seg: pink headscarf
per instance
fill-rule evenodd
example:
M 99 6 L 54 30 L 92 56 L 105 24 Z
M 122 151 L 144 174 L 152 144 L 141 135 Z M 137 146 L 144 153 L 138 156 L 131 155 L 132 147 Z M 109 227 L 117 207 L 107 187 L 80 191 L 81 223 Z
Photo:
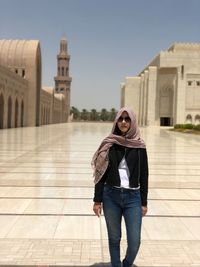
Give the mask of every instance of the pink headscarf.
M 92 165 L 94 168 L 94 173 L 93 175 L 95 184 L 99 182 L 104 174 L 108 166 L 109 161 L 108 156 L 109 151 L 110 147 L 114 144 L 116 144 L 131 148 L 144 148 L 146 147 L 144 141 L 141 139 L 140 134 L 139 128 L 136 121 L 136 116 L 132 109 L 124 107 L 119 110 L 114 121 L 112 129 L 111 134 L 104 139 L 95 153 L 92 159 Z M 123 112 L 127 112 L 131 120 L 131 124 L 129 129 L 125 136 L 119 135 L 116 134 L 116 128 L 119 117 L 121 116 Z

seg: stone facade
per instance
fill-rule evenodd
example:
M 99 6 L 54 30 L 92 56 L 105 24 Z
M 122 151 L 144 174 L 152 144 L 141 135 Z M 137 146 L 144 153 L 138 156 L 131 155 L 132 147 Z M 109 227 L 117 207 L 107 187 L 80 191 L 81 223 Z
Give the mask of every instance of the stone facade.
M 70 104 L 70 89 L 71 79 L 69 76 L 69 54 L 67 60 L 67 71 L 68 83 L 66 87 L 66 93 L 56 92 L 54 87 L 42 88 L 41 83 L 42 74 L 41 67 L 42 63 L 40 45 L 39 41 L 35 40 L 0 40 L 0 129 L 27 126 L 36 126 L 53 123 L 59 123 L 68 121 Z M 60 44 L 67 43 L 66 39 L 62 39 Z
M 28 96 L 29 90 L 28 81 L 20 77 L 15 73 L 0 65 L 0 129 L 5 128 L 21 127 L 25 126 L 25 122 L 27 121 L 27 115 L 28 113 L 26 104 L 28 101 Z
M 126 77 L 125 81 L 121 86 L 121 106 L 129 106 L 135 111 L 138 119 L 138 125 L 143 126 L 153 125 L 170 126 L 180 123 L 187 123 L 200 124 L 200 44 L 184 43 L 175 43 L 166 51 L 161 51 L 147 67 L 136 77 Z

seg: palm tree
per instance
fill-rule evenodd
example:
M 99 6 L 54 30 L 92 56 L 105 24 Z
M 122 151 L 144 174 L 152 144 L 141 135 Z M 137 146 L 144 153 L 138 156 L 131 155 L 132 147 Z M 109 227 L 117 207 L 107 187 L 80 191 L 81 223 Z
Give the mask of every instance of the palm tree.
M 116 112 L 115 108 L 113 108 L 110 110 L 110 114 L 109 119 L 110 121 L 114 121 L 115 117 L 116 117 L 117 111 Z
M 76 107 L 72 106 L 70 112 L 70 114 L 73 114 L 73 120 L 79 120 L 80 118 L 80 112 Z
M 87 121 L 89 118 L 89 113 L 86 109 L 82 109 L 81 115 L 81 119 L 85 121 Z
M 92 109 L 90 113 L 90 120 L 93 121 L 98 121 L 99 120 L 99 116 L 97 111 L 95 110 L 97 109 Z
M 108 121 L 109 119 L 109 113 L 108 112 L 104 107 L 101 111 L 100 115 L 100 119 L 104 121 Z

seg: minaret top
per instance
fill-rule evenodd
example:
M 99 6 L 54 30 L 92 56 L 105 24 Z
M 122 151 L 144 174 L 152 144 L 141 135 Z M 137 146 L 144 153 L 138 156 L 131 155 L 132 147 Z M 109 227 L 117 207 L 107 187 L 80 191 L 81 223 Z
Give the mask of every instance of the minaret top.
M 65 54 L 67 54 L 67 41 L 65 37 L 62 37 L 61 41 L 60 42 L 60 53 Z

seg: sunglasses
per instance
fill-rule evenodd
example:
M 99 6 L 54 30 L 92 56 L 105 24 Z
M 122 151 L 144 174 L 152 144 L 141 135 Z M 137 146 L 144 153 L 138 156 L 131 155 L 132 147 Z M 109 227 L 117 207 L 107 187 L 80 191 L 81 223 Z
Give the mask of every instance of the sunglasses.
M 118 122 L 121 122 L 126 121 L 124 122 L 129 123 L 131 121 L 130 117 L 126 116 L 128 117 L 119 117 Z

